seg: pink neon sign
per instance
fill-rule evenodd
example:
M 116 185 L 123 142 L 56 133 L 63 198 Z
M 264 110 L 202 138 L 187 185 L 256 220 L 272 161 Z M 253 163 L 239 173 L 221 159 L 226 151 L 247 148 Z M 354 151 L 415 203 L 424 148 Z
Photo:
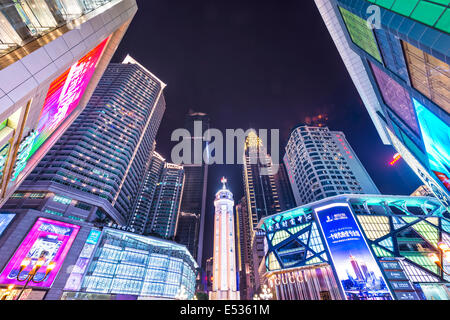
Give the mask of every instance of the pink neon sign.
M 22 271 L 20 279 L 24 279 L 41 255 L 44 255 L 46 259 L 45 263 L 39 270 L 34 279 L 38 281 L 44 277 L 47 265 L 51 262 L 56 263 L 55 267 L 44 281 L 39 283 L 30 282 L 28 286 L 46 287 L 50 288 L 58 273 L 73 242 L 80 228 L 80 226 L 43 218 L 38 219 L 0 275 L 0 283 L 7 284 L 23 285 L 23 282 L 19 282 L 16 278 L 20 268 L 21 262 L 26 258 L 30 258 L 32 262 Z

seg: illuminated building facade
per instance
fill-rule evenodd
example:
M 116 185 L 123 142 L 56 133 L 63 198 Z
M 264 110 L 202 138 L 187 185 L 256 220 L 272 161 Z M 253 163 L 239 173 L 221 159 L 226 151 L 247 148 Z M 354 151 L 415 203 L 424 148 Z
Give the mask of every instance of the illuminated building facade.
M 21 300 L 96 299 L 104 300 L 174 299 L 183 285 L 189 298 L 192 298 L 195 291 L 197 264 L 186 248 L 174 242 L 152 237 L 139 235 L 125 231 L 125 227 L 111 228 L 96 226 L 89 222 L 82 221 L 69 216 L 58 216 L 51 212 L 28 209 L 19 209 L 12 212 L 0 210 L 0 296 L 4 294 L 9 284 L 14 284 L 15 288 L 12 293 L 7 295 L 8 300 L 17 299 L 22 283 L 16 280 L 17 270 L 25 257 L 31 258 L 31 264 L 22 273 L 22 278 L 43 253 L 45 258 L 43 273 L 51 262 L 55 262 L 55 267 L 44 282 L 30 285 L 21 297 Z M 38 279 L 42 278 L 43 272 Z
M 325 127 L 298 126 L 292 130 L 285 148 L 286 152 L 283 160 L 286 166 L 297 206 L 339 194 L 352 193 L 380 194 L 374 183 L 346 139 L 342 132 L 332 131 Z
M 203 140 L 203 133 L 209 129 L 209 117 L 206 113 L 190 111 L 185 120 L 185 129 L 189 132 L 191 139 L 191 160 L 189 164 L 183 164 L 185 175 L 185 181 L 182 201 L 180 211 L 186 213 L 198 215 L 198 226 L 191 227 L 192 219 L 182 219 L 178 225 L 179 230 L 177 232 L 178 242 L 195 251 L 191 251 L 199 266 L 202 266 L 205 216 L 206 212 L 206 199 L 208 172 L 208 164 L 203 161 L 203 151 L 208 147 L 208 142 Z
M 70 204 L 71 200 L 88 204 L 82 215 L 78 212 L 74 215 L 87 221 L 96 221 L 126 225 L 138 196 L 147 167 L 149 155 L 153 152 L 155 136 L 165 110 L 165 103 L 163 93 L 164 84 L 146 69 L 128 56 L 122 63 L 113 63 L 109 65 L 85 109 L 61 137 L 28 177 L 22 184 L 16 195 L 3 208 L 14 208 L 18 201 L 29 201 L 24 198 L 26 192 L 45 194 L 37 208 L 41 210 L 49 209 L 61 214 L 66 214 L 59 208 L 49 205 L 47 200 L 57 195 L 64 196 Z
M 297 299 L 314 300 L 346 299 L 351 300 L 389 300 L 450 299 L 450 279 L 434 262 L 431 255 L 436 253 L 444 269 L 448 270 L 450 263 L 439 252 L 439 243 L 450 245 L 450 215 L 436 198 L 424 197 L 393 196 L 354 194 L 336 196 L 311 203 L 262 219 L 257 227 L 265 231 L 267 246 L 264 259 L 264 266 L 260 269 L 262 281 L 269 286 L 278 300 L 293 300 Z
M 383 142 L 392 145 L 423 182 L 447 208 L 450 208 L 450 161 L 450 141 L 448 136 L 450 119 L 450 57 L 448 49 L 450 41 L 450 16 L 447 2 L 422 0 L 406 1 L 396 0 L 390 1 L 368 0 L 314 0 L 351 77 Z M 369 28 L 368 20 L 376 28 Z
M 170 163 L 165 163 L 159 182 L 156 186 L 150 209 L 145 231 L 144 234 L 155 234 L 167 239 L 173 239 L 175 235 L 178 219 L 180 207 L 180 203 L 182 199 L 184 180 L 184 171 L 182 166 Z
M 128 225 L 135 230 L 135 233 L 144 234 L 146 230 L 146 226 L 148 222 L 151 209 L 152 202 L 154 198 L 157 184 L 160 182 L 161 175 L 165 165 L 165 160 L 158 152 L 154 151 L 149 159 L 149 162 L 147 170 L 140 192 L 139 196 L 135 204 L 135 208 L 133 210 L 133 214 L 130 216 Z
M 234 204 L 233 195 L 226 187 L 226 179 L 222 177 L 223 188 L 216 193 L 214 204 L 215 208 L 214 225 L 213 272 L 213 281 L 212 290 L 209 294 L 210 300 L 239 300 L 239 293 L 237 285 L 237 280 L 238 276 L 236 260 L 234 216 Z
M 78 1 L 74 0 L 54 1 L 37 0 L 32 2 L 2 1 L 0 13 L 0 98 L 2 109 L 0 113 L 0 206 L 5 202 L 83 110 L 86 105 L 137 10 L 136 0 L 126 0 Z
M 250 224 L 253 231 L 261 218 L 281 211 L 281 208 L 275 181 L 275 172 L 272 160 L 261 140 L 257 135 L 255 131 L 251 131 L 246 138 L 243 159 L 244 190 L 246 198 Z M 263 170 L 268 172 L 267 175 Z

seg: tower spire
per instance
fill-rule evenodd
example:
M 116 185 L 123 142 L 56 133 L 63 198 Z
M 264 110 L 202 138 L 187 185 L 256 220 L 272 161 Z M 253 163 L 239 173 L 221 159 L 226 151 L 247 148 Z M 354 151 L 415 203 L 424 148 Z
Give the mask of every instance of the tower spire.
M 223 184 L 223 188 L 221 188 L 225 190 L 226 188 L 227 179 L 224 177 L 221 178 L 221 183 Z

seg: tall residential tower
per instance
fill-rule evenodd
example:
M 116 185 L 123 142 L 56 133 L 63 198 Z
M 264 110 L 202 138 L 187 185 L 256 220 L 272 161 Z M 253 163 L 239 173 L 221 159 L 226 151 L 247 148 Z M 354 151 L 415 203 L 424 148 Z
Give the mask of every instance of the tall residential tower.
M 325 127 L 298 126 L 292 130 L 286 146 L 286 152 L 284 159 L 297 205 L 307 204 L 324 198 L 340 194 L 379 194 L 379 191 L 346 139 L 342 132 L 332 131 Z

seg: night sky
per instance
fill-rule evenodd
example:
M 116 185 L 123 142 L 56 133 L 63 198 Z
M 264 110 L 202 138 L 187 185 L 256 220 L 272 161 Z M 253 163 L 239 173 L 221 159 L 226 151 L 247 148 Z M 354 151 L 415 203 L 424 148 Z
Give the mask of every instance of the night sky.
M 211 120 L 211 127 L 221 129 L 275 128 L 280 130 L 281 146 L 285 143 L 292 127 L 305 122 L 306 117 L 327 112 L 329 119 L 327 123 L 330 129 L 343 131 L 358 156 L 382 193 L 404 195 L 411 194 L 421 183 L 402 159 L 394 167 L 388 164 L 395 152 L 393 147 L 383 145 L 322 20 L 313 0 L 253 1 L 230 1 L 138 0 L 138 11 L 112 61 L 120 63 L 128 53 L 167 84 L 165 95 L 167 107 L 157 138 L 157 150 L 170 161 L 170 150 L 176 142 L 171 142 L 170 137 L 173 130 L 184 126 L 184 119 L 189 109 L 209 113 Z M 208 183 L 208 201 L 205 231 L 206 258 L 212 255 L 212 227 L 214 194 L 220 187 L 220 176 L 227 176 L 229 188 L 234 194 L 236 203 L 243 195 L 242 167 L 238 165 L 216 165 L 210 167 Z

